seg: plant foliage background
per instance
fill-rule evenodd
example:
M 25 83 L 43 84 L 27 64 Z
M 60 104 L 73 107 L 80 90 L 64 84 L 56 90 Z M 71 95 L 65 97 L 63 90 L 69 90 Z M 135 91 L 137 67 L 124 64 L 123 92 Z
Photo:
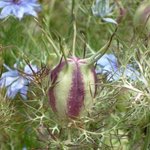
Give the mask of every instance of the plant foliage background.
M 111 9 L 102 15 L 92 13 L 92 8 L 95 4 L 95 0 L 40 0 L 41 10 L 38 14 L 38 17 L 26 16 L 19 20 L 14 15 L 0 20 L 0 71 L 1 75 L 8 70 L 2 65 L 5 64 L 11 68 L 16 69 L 13 64 L 17 64 L 17 70 L 27 76 L 23 72 L 25 65 L 34 64 L 39 68 L 38 73 L 33 74 L 31 84 L 30 82 L 26 101 L 18 94 L 12 99 L 6 96 L 7 88 L 0 88 L 0 149 L 59 149 L 70 150 L 74 149 L 101 150 L 132 150 L 136 149 L 141 150 L 150 150 L 150 68 L 149 29 L 144 26 L 138 27 L 134 20 L 137 8 L 144 2 L 140 0 L 129 1 L 119 0 L 110 0 L 109 2 Z M 73 120 L 67 123 L 63 123 L 52 110 L 48 101 L 47 91 L 50 86 L 49 79 L 49 72 L 59 63 L 56 53 L 68 55 L 74 47 L 76 56 L 82 58 L 91 56 L 100 50 L 110 39 L 117 27 L 117 30 L 112 40 L 111 44 L 105 53 L 115 55 L 120 67 L 125 68 L 128 64 L 132 64 L 135 70 L 140 74 L 136 79 L 128 78 L 123 73 L 118 80 L 108 81 L 104 74 L 97 74 L 98 78 L 97 85 L 98 88 L 95 103 L 89 115 L 84 117 L 77 121 Z

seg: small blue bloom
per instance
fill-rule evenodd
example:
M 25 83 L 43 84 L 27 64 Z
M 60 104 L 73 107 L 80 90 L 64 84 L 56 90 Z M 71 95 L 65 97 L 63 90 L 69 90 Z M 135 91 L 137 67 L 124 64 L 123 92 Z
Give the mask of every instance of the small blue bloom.
M 124 76 L 132 80 L 136 80 L 140 75 L 140 74 L 137 70 L 133 68 L 131 64 L 128 64 L 126 67 L 126 68 L 119 67 L 119 64 L 117 58 L 116 59 L 115 55 L 111 54 L 105 54 L 97 61 L 97 65 L 96 72 L 98 74 L 102 74 L 107 76 L 107 80 L 110 81 L 116 81 L 120 79 L 120 77 Z
M 95 4 L 93 4 L 92 8 L 92 12 L 94 16 L 100 17 L 103 21 L 115 24 L 117 24 L 117 23 L 114 19 L 106 17 L 109 16 L 110 16 L 111 12 L 112 14 L 113 6 L 110 6 L 110 1 L 108 0 L 96 0 Z
M 25 146 L 21 149 L 23 150 L 27 150 L 27 147 Z
M 20 74 L 18 70 L 14 70 L 10 68 L 6 65 L 4 63 L 4 66 L 8 71 L 2 74 L 1 78 L 0 79 L 0 87 L 2 88 L 6 87 L 7 89 L 6 95 L 8 96 L 8 97 L 13 99 L 17 94 L 17 93 L 21 93 L 20 94 L 23 99 L 27 99 L 27 94 L 29 83 L 31 82 L 32 78 L 27 78 L 24 76 Z M 26 65 L 24 69 L 24 73 L 30 75 L 34 74 L 33 73 L 32 71 L 33 69 L 34 72 L 36 73 L 38 70 L 36 66 L 31 64 L 31 68 L 28 65 Z M 31 71 L 31 69 L 32 68 L 32 69 Z
M 11 15 L 15 16 L 16 17 L 20 20 L 22 19 L 24 15 L 31 15 L 35 17 L 37 17 L 37 12 L 41 10 L 41 6 L 40 5 L 37 1 L 38 0 L 0 0 L 0 8 L 2 9 L 0 15 L 0 19 L 6 18 L 7 17 Z
M 118 69 L 118 65 L 117 58 L 112 54 L 105 54 L 97 61 L 97 65 L 101 67 L 97 70 L 96 71 L 97 73 L 101 73 L 104 74 L 108 72 L 116 72 Z
M 122 67 L 122 71 L 123 75 L 124 75 L 134 81 L 138 79 L 141 80 L 139 77 L 140 77 L 140 73 L 132 66 L 134 65 L 128 64 L 124 70 Z

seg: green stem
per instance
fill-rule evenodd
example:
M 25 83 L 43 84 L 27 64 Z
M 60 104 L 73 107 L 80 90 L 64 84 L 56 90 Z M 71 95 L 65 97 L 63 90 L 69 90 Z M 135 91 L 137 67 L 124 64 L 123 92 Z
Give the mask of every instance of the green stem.
M 76 23 L 74 19 L 73 24 L 74 33 L 73 38 L 73 47 L 72 45 L 73 56 L 75 56 L 75 50 L 76 38 L 77 33 L 75 32 L 77 32 L 76 29 Z
M 76 1 L 72 0 L 72 14 L 73 28 L 73 37 L 72 50 L 72 55 L 75 56 L 75 47 L 76 41 L 77 31 L 76 26 L 75 15 L 74 8 L 75 2 Z
M 89 66 L 90 65 L 94 63 L 105 54 L 110 46 L 114 36 L 115 36 L 116 32 L 117 32 L 118 26 L 117 26 L 114 32 L 111 36 L 110 40 L 105 44 L 107 45 L 105 45 L 96 53 L 89 58 L 88 57 L 87 62 L 89 62 Z
M 62 56 L 64 57 L 67 67 L 68 65 L 68 63 L 67 58 L 65 54 L 63 46 L 62 46 L 60 42 L 60 49 L 62 53 Z
M 55 45 L 50 36 L 48 33 L 48 31 L 46 32 L 42 27 L 37 20 L 36 20 L 41 30 L 46 37 L 49 42 L 53 47 L 55 49 L 53 49 L 55 53 L 60 60 L 61 56 L 56 45 Z M 46 24 L 45 20 L 44 23 Z
M 53 47 L 55 49 L 53 49 L 55 53 L 57 56 L 58 57 L 60 58 L 61 56 L 58 51 L 58 49 L 55 45 L 53 41 L 51 39 L 47 34 L 45 34 L 47 38 L 47 39 Z

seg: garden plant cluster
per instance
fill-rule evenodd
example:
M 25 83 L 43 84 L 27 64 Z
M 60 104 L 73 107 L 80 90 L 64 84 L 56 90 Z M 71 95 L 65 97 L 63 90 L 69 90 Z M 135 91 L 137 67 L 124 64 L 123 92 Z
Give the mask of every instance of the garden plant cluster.
M 38 0 L 0 0 L 0 149 L 3 150 L 54 150 L 140 150 L 150 150 L 150 18 L 150 0 Z

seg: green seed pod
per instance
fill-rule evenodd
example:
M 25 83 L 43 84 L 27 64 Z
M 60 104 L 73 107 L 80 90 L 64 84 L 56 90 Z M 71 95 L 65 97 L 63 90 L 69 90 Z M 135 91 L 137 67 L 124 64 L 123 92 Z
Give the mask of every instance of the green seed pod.
M 81 116 L 86 113 L 90 109 L 93 104 L 94 96 L 95 98 L 96 86 L 96 75 L 94 66 L 89 65 L 86 59 L 80 59 L 76 57 L 72 57 L 67 59 L 67 63 L 66 61 L 61 61 L 51 72 L 50 79 L 52 84 L 50 88 L 49 89 L 49 101 L 52 108 L 54 112 L 56 112 L 60 117 L 65 118 L 67 117 L 72 118 L 77 118 Z
M 76 119 L 85 116 L 89 111 L 93 105 L 93 102 L 95 98 L 96 94 L 96 80 L 97 80 L 96 76 L 96 72 L 94 64 L 106 51 L 110 45 L 113 38 L 118 28 L 116 26 L 116 28 L 109 41 L 96 53 L 91 56 L 91 57 L 83 59 L 77 58 L 73 52 L 73 56 L 69 58 L 67 58 L 63 51 L 63 55 L 65 59 L 60 61 L 60 62 L 50 73 L 50 77 L 51 85 L 49 89 L 48 94 L 50 104 L 53 111 L 57 113 L 60 118 L 65 119 L 69 119 L 67 118 Z M 57 56 L 61 58 L 58 52 L 56 52 Z

